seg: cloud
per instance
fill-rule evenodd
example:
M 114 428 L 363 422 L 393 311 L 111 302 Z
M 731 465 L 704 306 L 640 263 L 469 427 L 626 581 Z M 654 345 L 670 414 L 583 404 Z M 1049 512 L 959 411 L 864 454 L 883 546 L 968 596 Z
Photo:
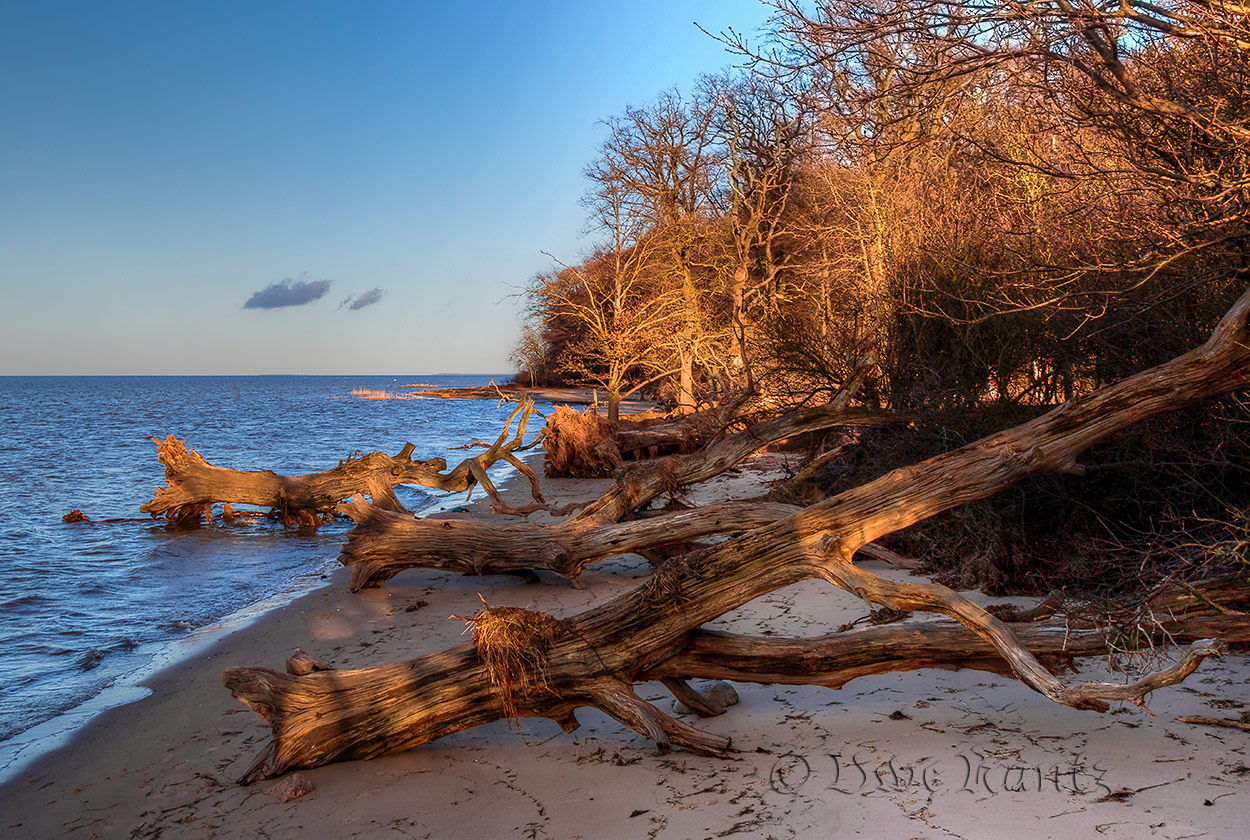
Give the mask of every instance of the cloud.
M 288 278 L 278 283 L 273 284 L 253 294 L 245 304 L 243 308 L 268 309 L 303 305 L 318 300 L 328 292 L 331 282 L 327 280 L 309 281 L 296 281 Z
M 374 288 L 353 299 L 350 295 L 339 304 L 340 309 L 346 307 L 353 311 L 358 310 L 377 303 L 385 294 L 385 290 L 380 288 Z

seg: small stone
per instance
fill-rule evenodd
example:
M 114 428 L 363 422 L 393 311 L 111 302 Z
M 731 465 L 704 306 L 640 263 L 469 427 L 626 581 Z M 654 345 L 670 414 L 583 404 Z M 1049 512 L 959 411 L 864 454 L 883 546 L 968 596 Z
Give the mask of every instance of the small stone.
M 315 789 L 310 779 L 301 773 L 294 773 L 264 791 L 266 794 L 274 796 L 284 803 L 297 799 L 311 792 Z
M 719 681 L 707 681 L 696 686 L 695 689 L 707 699 L 713 703 L 723 708 L 735 705 L 739 702 L 738 694 L 732 685 L 727 682 Z M 674 701 L 673 709 L 676 714 L 692 714 L 695 713 L 680 701 Z

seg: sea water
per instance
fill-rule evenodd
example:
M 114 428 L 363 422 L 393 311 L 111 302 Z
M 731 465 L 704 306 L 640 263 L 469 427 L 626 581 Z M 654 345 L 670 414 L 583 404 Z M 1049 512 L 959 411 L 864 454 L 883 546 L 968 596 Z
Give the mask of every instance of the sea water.
M 327 470 L 354 453 L 379 450 L 394 454 L 411 441 L 417 460 L 443 456 L 451 466 L 472 452 L 448 451 L 477 439 L 494 440 L 513 407 L 489 400 L 361 399 L 351 395 L 355 387 L 409 394 L 404 385 L 423 383 L 446 387 L 486 384 L 489 376 L 415 376 L 407 377 L 0 377 L 0 742 L 0 756 L 25 733 L 73 708 L 84 720 L 94 708 L 128 698 L 127 677 L 151 667 L 153 658 L 184 649 L 199 629 L 276 604 L 320 580 L 333 565 L 351 522 L 338 521 L 313 531 L 288 529 L 270 520 L 246 520 L 185 530 L 143 517 L 139 509 L 165 481 L 153 439 L 174 434 L 216 466 L 293 475 Z M 420 511 L 445 495 L 406 486 L 397 492 L 408 508 Z M 62 523 L 62 515 L 79 508 L 89 519 L 139 518 L 117 523 Z M 501 464 L 491 474 L 499 479 L 512 468 Z

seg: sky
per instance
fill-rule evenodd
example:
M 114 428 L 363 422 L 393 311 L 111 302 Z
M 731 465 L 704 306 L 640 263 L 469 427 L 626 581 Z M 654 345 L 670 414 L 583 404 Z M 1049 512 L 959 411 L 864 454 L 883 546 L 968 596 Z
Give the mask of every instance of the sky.
M 0 375 L 111 374 L 381 374 L 510 372 L 509 353 L 520 332 L 522 302 L 516 294 L 532 275 L 553 265 L 543 251 L 570 262 L 585 253 L 582 173 L 604 136 L 601 120 L 736 60 L 698 28 L 754 32 L 768 16 L 760 0 L 633 0 L 619 4 L 567 0 L 477 3 L 291 0 L 0 0 Z

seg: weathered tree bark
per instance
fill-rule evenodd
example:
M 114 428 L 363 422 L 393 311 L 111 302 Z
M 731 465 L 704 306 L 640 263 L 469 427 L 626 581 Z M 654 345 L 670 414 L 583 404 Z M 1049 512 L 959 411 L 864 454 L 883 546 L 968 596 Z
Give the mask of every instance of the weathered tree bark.
M 543 435 L 544 469 L 549 477 L 608 477 L 614 474 L 624 460 L 637 460 L 697 451 L 727 428 L 723 413 L 718 410 L 707 410 L 690 414 L 677 414 L 612 417 L 603 418 L 593 407 L 580 411 L 560 405 L 548 419 Z
M 632 422 L 627 417 L 622 422 L 616 436 L 617 446 L 622 458 L 635 460 L 663 455 L 688 453 L 696 451 L 724 429 L 724 424 L 720 411 L 706 410 L 699 412 Z
M 708 506 L 652 519 L 621 523 L 621 519 L 663 494 L 720 474 L 767 444 L 804 432 L 840 425 L 871 425 L 897 421 L 894 417 L 864 410 L 847 409 L 844 400 L 829 405 L 792 412 L 725 438 L 701 452 L 667 458 L 625 471 L 606 494 L 572 518 L 553 525 L 525 522 L 500 527 L 472 521 L 416 519 L 392 498 L 380 504 L 381 494 L 374 491 L 372 504 L 359 497 L 337 508 L 357 522 L 340 553 L 340 562 L 352 568 L 351 591 L 380 586 L 401 570 L 418 567 L 458 570 L 479 575 L 546 569 L 575 581 L 587 563 L 607 557 L 754 527 L 793 513 L 797 508 L 758 502 Z
M 947 588 L 936 584 L 892 583 L 853 565 L 853 552 L 870 541 L 952 507 L 994 494 L 1028 475 L 1046 471 L 1078 471 L 1078 454 L 1123 427 L 1213 396 L 1250 386 L 1250 289 L 1220 322 L 1209 342 L 1183 356 L 1068 403 L 1032 421 L 885 476 L 724 543 L 665 563 L 646 583 L 601 606 L 563 620 L 508 607 L 483 609 L 475 618 L 474 642 L 398 664 L 343 672 L 325 671 L 296 676 L 261 668 L 230 668 L 222 675 L 227 688 L 269 721 L 274 737 L 243 778 L 252 781 L 296 768 L 405 750 L 462 729 L 506 717 L 547 716 L 569 731 L 576 727 L 575 708 L 594 705 L 665 749 L 674 746 L 714 756 L 728 752 L 729 740 L 700 731 L 665 714 L 632 691 L 634 681 L 661 674 L 671 680 L 690 675 L 679 670 L 663 673 L 664 663 L 688 651 L 703 624 L 766 593 L 804 579 L 820 578 L 876 603 L 902 610 L 921 610 L 950 616 L 1000 655 L 1018 679 L 1054 701 L 1080 709 L 1106 710 L 1110 699 L 1141 703 L 1148 692 L 1183 680 L 1205 657 L 1223 651 L 1223 643 L 1209 638 L 1193 641 L 1180 663 L 1129 684 L 1064 682 L 1045 668 L 1009 626 Z M 784 677 L 787 668 L 772 664 L 755 670 Z
M 379 495 L 375 493 L 373 505 L 358 497 L 338 508 L 358 522 L 340 553 L 340 561 L 352 568 L 351 591 L 379 587 L 397 573 L 414 567 L 433 568 L 475 574 L 494 574 L 549 570 L 575 582 L 588 563 L 603 558 L 758 527 L 797 512 L 796 506 L 754 501 L 730 502 L 623 522 L 571 519 L 549 526 L 526 522 L 502 525 L 467 519 L 416 519 L 404 508 L 390 509 L 378 503 Z
M 331 514 L 335 505 L 343 499 L 381 487 L 389 488 L 399 484 L 415 484 L 442 491 L 459 492 L 481 483 L 501 510 L 512 511 L 503 504 L 485 472 L 495 461 L 504 460 L 529 477 L 534 498 L 540 505 L 544 502 L 533 471 L 514 454 L 522 449 L 526 426 L 534 405 L 528 398 L 514 410 L 494 444 L 476 443 L 486 451 L 463 461 L 447 473 L 445 458 L 412 461 L 413 444 L 407 443 L 395 457 L 377 451 L 342 461 L 337 467 L 321 473 L 289 477 L 269 471 L 243 471 L 212 466 L 195 449 L 189 449 L 172 435 L 163 441 L 155 439 L 168 486 L 156 490 L 153 499 L 140 507 L 142 512 L 183 524 L 195 523 L 203 517 L 211 518 L 214 503 L 247 504 L 270 508 L 284 524 L 314 527 Z M 519 417 L 516 433 L 511 435 L 512 422 Z
M 685 648 L 639 678 L 722 679 L 763 684 L 820 685 L 838 689 L 854 679 L 875 674 L 934 667 L 954 670 L 965 668 L 1012 676 L 1010 664 L 993 645 L 958 623 L 926 622 L 869 627 L 815 638 L 790 639 L 771 636 L 749 636 L 701 629 L 692 631 Z M 1127 609 L 1100 622 L 1070 617 L 1007 624 L 1019 643 L 1038 659 L 1069 666 L 1076 657 L 1107 654 L 1112 630 L 1122 621 L 1133 620 L 1135 633 L 1116 644 L 1122 651 L 1151 645 L 1188 644 L 1215 637 L 1226 643 L 1250 644 L 1250 614 L 1220 611 L 1250 603 L 1250 579 L 1230 575 L 1201 585 L 1198 598 L 1188 589 L 1174 585 L 1147 601 L 1158 623 L 1142 622 Z

